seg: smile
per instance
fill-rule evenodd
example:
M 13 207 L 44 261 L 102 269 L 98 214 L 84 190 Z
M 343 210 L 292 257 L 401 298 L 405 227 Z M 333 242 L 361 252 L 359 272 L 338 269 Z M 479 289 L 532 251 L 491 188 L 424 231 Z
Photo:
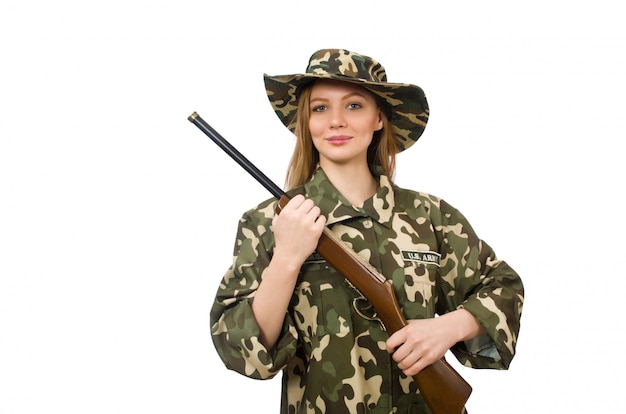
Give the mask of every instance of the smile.
M 332 136 L 327 138 L 326 140 L 330 143 L 336 145 L 341 145 L 351 140 L 350 136 L 343 135 L 340 135 L 336 136 Z

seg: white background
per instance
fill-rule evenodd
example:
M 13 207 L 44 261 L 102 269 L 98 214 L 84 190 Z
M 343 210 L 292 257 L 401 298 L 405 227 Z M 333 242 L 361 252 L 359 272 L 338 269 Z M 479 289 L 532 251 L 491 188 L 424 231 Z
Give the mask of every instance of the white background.
M 431 120 L 421 141 L 399 157 L 398 184 L 442 196 L 465 214 L 481 236 L 523 276 L 527 295 L 516 357 L 509 371 L 470 370 L 450 361 L 475 388 L 468 404 L 469 413 L 623 413 L 623 357 L 624 219 L 624 173 L 626 34 L 617 1 L 469 1 L 264 2 L 3 0 L 0 13 L 0 413 L 278 413 L 280 379 L 256 382 L 224 369 L 209 336 L 209 311 L 219 280 L 230 263 L 237 221 L 242 213 L 270 195 L 186 119 L 195 110 L 281 187 L 294 140 L 270 110 L 261 75 L 302 72 L 315 49 L 340 47 L 376 57 L 387 69 L 389 81 L 415 83 L 425 89 L 431 108 Z

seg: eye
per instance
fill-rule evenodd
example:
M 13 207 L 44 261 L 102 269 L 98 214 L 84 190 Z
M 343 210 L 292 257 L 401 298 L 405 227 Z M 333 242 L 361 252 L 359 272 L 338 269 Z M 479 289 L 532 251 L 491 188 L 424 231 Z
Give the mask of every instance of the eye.
M 311 107 L 311 111 L 314 112 L 322 112 L 326 110 L 326 106 L 324 105 L 319 105 Z
M 357 102 L 353 102 L 353 103 L 348 104 L 348 109 L 358 109 L 362 108 L 362 106 L 361 104 Z

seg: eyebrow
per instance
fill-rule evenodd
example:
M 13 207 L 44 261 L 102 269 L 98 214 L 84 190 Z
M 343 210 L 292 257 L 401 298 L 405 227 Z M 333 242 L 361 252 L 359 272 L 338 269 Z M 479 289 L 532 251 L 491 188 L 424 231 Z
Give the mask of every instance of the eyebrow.
M 365 93 L 357 92 L 352 92 L 345 95 L 340 98 L 343 100 L 349 99 L 355 96 L 360 97 L 367 99 L 367 95 Z M 318 100 L 327 101 L 328 99 L 329 98 L 321 97 L 315 97 L 311 96 L 310 101 L 311 102 Z

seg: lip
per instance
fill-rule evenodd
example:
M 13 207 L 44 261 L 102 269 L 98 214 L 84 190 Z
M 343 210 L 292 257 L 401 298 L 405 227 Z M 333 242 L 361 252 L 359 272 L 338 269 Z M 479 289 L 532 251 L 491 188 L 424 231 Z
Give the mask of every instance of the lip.
M 326 138 L 327 141 L 332 144 L 336 145 L 340 145 L 344 144 L 350 140 L 351 140 L 351 137 L 346 135 L 338 135 L 334 136 L 331 136 Z

